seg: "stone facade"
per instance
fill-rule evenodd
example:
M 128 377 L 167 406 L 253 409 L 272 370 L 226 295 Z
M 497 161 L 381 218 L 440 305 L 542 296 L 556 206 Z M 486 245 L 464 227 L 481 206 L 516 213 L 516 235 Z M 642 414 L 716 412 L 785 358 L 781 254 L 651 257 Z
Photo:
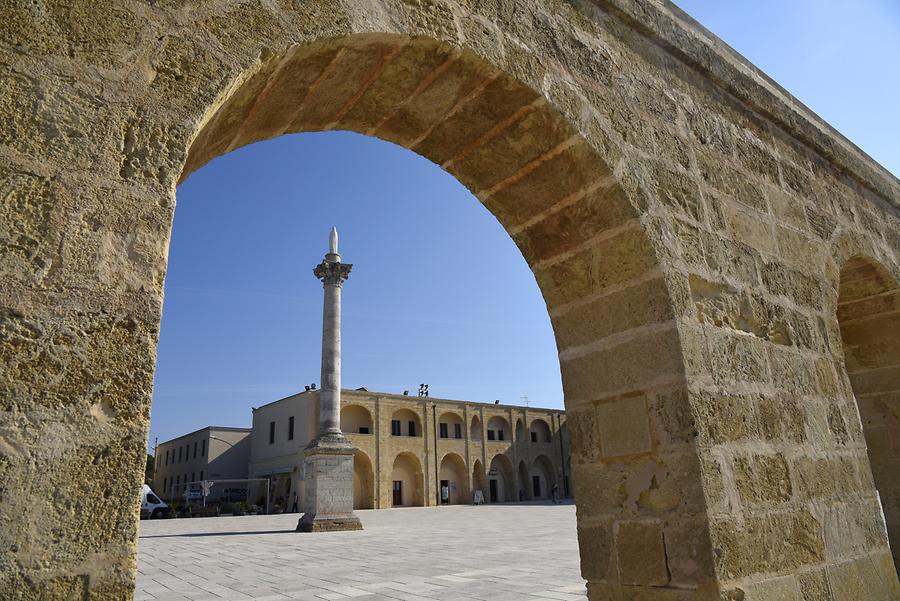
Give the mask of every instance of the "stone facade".
M 341 429 L 355 451 L 350 469 L 353 497 L 350 504 L 356 509 L 376 509 L 400 506 L 431 506 L 440 504 L 441 481 L 447 481 L 450 505 L 472 503 L 476 489 L 481 491 L 486 503 L 552 498 L 552 486 L 557 485 L 560 498 L 571 494 L 569 442 L 564 411 L 381 393 L 362 390 L 342 390 Z M 260 407 L 254 411 L 253 450 L 249 470 L 251 477 L 273 477 L 273 498 L 290 507 L 293 493 L 297 492 L 299 507 L 306 507 L 309 497 L 309 466 L 304 467 L 303 450 L 314 437 L 319 391 L 300 393 Z M 394 502 L 394 481 L 402 481 L 401 502 Z M 294 417 L 293 437 L 288 439 L 288 423 Z M 254 500 L 264 492 L 256 491 L 251 496 Z M 271 424 L 277 436 L 269 438 Z
M 535 273 L 556 335 L 572 444 L 582 568 L 592 600 L 896 600 L 900 592 L 884 516 L 897 536 L 896 467 L 898 364 L 895 303 L 900 264 L 900 182 L 757 70 L 665 0 L 373 0 L 369 2 L 258 0 L 7 2 L 0 9 L 0 190 L 0 411 L 0 596 L 13 600 L 130 598 L 134 580 L 136 527 L 168 245 L 177 183 L 211 159 L 243 145 L 287 133 L 346 128 L 409 147 L 453 173 L 498 219 Z

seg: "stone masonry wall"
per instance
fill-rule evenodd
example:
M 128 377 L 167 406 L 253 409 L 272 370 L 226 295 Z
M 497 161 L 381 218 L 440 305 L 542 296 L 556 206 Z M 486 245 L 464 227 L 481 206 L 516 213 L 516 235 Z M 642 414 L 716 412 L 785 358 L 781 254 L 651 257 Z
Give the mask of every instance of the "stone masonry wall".
M 582 567 L 591 599 L 801 601 L 897 600 L 900 592 L 868 452 L 854 388 L 866 380 L 856 353 L 845 353 L 838 311 L 842 269 L 862 257 L 895 281 L 900 274 L 900 183 L 715 38 L 663 0 L 381 0 L 49 1 L 0 5 L 0 369 L 0 597 L 15 599 L 130 599 L 134 576 L 137 510 L 176 183 L 209 160 L 245 144 L 292 132 L 346 129 L 393 140 L 453 172 L 500 221 L 535 274 L 556 333 L 570 433 Z M 856 348 L 859 328 L 844 328 Z M 878 371 L 888 383 L 892 365 L 880 365 Z

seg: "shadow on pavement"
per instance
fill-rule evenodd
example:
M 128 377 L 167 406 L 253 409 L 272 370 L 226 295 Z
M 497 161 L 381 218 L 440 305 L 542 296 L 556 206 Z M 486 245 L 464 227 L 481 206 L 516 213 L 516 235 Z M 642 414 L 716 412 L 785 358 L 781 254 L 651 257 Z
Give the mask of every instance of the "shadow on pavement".
M 142 535 L 138 537 L 141 539 L 169 538 L 192 537 L 227 536 L 242 535 L 280 534 L 287 533 L 295 533 L 296 531 L 292 529 L 285 529 L 283 530 L 268 530 L 246 531 L 203 532 L 199 533 L 168 534 L 154 535 Z

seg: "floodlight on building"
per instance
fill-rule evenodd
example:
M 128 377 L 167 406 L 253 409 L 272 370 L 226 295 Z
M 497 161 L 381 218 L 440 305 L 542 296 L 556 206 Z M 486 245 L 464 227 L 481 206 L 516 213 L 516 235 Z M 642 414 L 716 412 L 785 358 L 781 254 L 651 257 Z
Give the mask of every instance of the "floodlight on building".
M 403 393 L 404 396 L 408 396 L 409 392 L 408 390 L 404 390 Z
M 499 405 L 500 404 L 500 400 L 498 398 L 494 403 L 495 405 Z
M 309 392 L 311 389 L 312 388 L 308 385 L 306 385 L 305 388 L 305 392 Z
M 313 382 L 310 386 L 312 391 L 316 390 L 316 384 L 314 383 Z

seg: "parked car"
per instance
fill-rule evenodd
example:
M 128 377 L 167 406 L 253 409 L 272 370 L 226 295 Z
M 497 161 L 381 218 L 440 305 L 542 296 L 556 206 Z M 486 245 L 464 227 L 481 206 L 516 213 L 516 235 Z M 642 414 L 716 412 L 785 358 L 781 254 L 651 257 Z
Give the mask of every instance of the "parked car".
M 156 495 L 149 486 L 145 484 L 142 489 L 140 513 L 140 519 L 164 518 L 171 516 L 171 508 Z

